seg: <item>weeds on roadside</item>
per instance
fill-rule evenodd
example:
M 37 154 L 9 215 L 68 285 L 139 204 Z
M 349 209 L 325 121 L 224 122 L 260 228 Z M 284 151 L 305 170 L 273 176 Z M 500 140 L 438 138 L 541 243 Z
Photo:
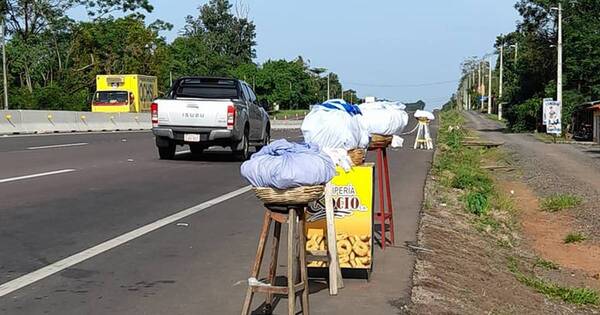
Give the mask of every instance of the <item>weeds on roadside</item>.
M 597 291 L 587 288 L 573 288 L 565 287 L 549 282 L 534 275 L 526 275 L 519 269 L 517 259 L 513 257 L 509 257 L 508 264 L 508 269 L 514 274 L 518 281 L 549 297 L 562 299 L 565 302 L 580 305 L 600 305 L 600 296 Z
M 535 263 L 534 262 L 534 267 L 536 267 L 538 266 L 543 268 L 547 270 L 559 270 L 560 268 L 560 266 L 553 262 L 538 257 Z
M 573 233 L 569 233 L 564 239 L 564 243 L 566 244 L 577 243 L 587 240 L 586 236 L 578 232 L 571 232 Z
M 474 222 L 475 224 L 475 228 L 479 231 L 487 231 L 488 229 L 492 230 L 496 230 L 500 228 L 502 224 L 495 219 L 488 215 L 483 215 L 475 220 Z
M 550 212 L 556 212 L 561 210 L 570 209 L 580 205 L 582 202 L 582 198 L 578 196 L 563 194 L 551 196 L 542 200 L 541 207 L 542 210 Z
M 491 205 L 491 201 L 494 190 L 493 180 L 480 167 L 481 158 L 485 150 L 481 150 L 463 147 L 462 142 L 467 134 L 463 128 L 453 126 L 462 124 L 462 117 L 456 112 L 451 111 L 442 113 L 442 127 L 440 130 L 439 142 L 445 148 L 436 161 L 435 167 L 438 174 L 442 177 L 440 182 L 447 186 L 465 191 L 465 195 L 462 197 L 467 211 L 480 217 L 486 214 Z
M 458 169 L 454 178 L 452 182 L 452 187 L 464 190 L 473 190 L 485 193 L 490 193 L 493 189 L 493 184 L 491 179 L 485 174 L 473 167 L 462 166 L 458 168 Z
M 484 193 L 476 191 L 477 192 L 468 192 L 465 198 L 466 203 L 466 207 L 469 212 L 478 216 L 486 214 L 489 208 L 490 204 L 488 195 Z

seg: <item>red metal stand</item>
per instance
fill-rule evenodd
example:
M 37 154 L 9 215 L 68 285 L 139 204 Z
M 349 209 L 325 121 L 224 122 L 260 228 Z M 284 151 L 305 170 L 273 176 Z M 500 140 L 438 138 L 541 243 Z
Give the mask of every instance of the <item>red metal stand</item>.
M 389 240 L 391 245 L 395 245 L 394 234 L 393 209 L 389 173 L 389 169 L 387 155 L 387 147 L 371 147 L 368 151 L 376 151 L 377 156 L 376 165 L 378 182 L 379 200 L 379 212 L 375 214 L 376 220 L 379 220 L 381 227 L 381 246 L 385 251 L 386 244 L 388 239 L 387 234 L 389 230 Z

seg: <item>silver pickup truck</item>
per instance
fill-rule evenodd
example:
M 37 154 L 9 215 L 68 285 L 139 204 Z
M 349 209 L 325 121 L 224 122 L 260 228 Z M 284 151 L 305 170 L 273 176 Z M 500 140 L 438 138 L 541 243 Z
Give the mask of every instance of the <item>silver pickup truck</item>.
M 269 117 L 264 107 L 259 103 L 255 94 L 248 84 L 240 80 L 228 78 L 200 77 L 184 77 L 175 81 L 171 89 L 164 98 L 158 99 L 151 105 L 151 113 L 153 128 L 159 155 L 161 159 L 174 159 L 177 145 L 189 145 L 192 154 L 198 154 L 211 146 L 230 147 L 238 159 L 243 160 L 249 158 L 249 146 L 256 146 L 257 150 L 270 142 L 270 124 Z

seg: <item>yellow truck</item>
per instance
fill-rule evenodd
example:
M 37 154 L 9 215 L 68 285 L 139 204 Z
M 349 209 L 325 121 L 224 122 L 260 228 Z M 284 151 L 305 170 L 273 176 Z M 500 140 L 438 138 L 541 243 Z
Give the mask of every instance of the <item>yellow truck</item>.
M 149 112 L 153 100 L 157 98 L 158 94 L 157 78 L 153 76 L 132 74 L 128 75 L 100 75 L 96 76 L 96 90 L 92 102 L 92 112 Z

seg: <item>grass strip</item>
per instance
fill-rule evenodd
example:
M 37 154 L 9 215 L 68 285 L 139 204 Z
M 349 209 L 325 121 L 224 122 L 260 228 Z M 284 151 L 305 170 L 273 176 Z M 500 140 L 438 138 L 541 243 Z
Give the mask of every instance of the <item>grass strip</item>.
M 571 209 L 578 206 L 582 204 L 582 198 L 578 196 L 571 195 L 565 194 L 560 194 L 552 196 L 543 199 L 541 205 L 542 211 L 555 212 L 567 209 Z
M 521 272 L 518 267 L 517 260 L 513 257 L 509 258 L 508 267 L 510 271 L 514 274 L 518 281 L 551 298 L 557 298 L 568 303 L 580 305 L 600 305 L 600 296 L 597 291 L 587 288 L 574 288 L 561 286 L 550 282 L 535 276 L 528 276 Z

